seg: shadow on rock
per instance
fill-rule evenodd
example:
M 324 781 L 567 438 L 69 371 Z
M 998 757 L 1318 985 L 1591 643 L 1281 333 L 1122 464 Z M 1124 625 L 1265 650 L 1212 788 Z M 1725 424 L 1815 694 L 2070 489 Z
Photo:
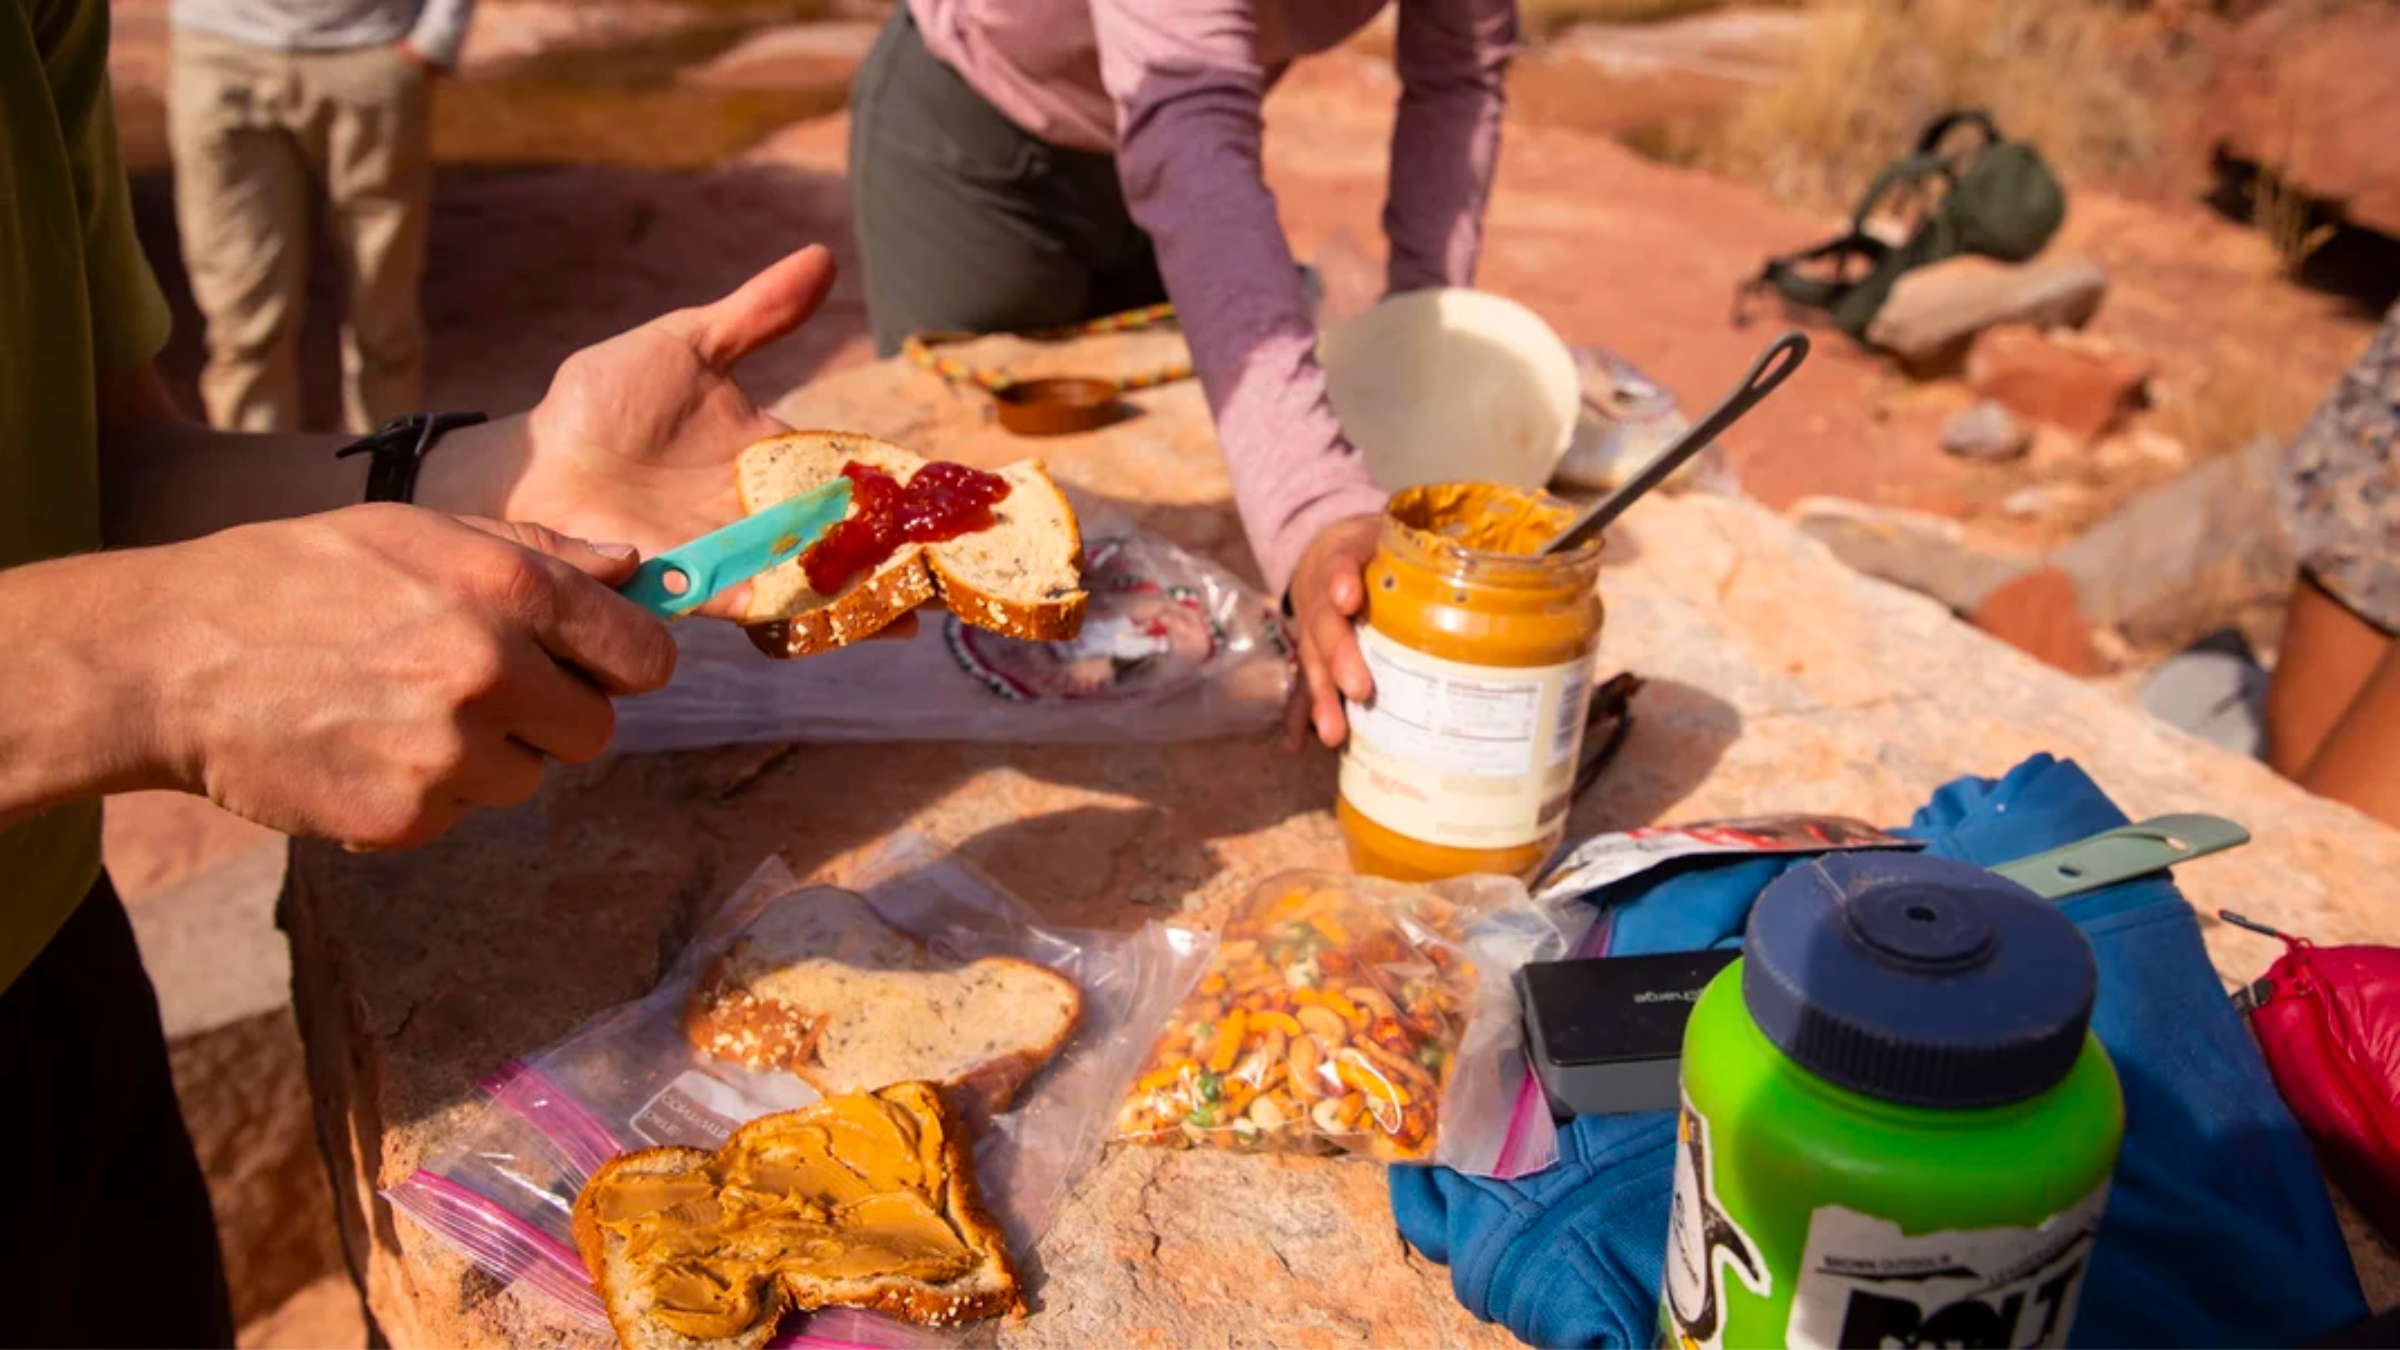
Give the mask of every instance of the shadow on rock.
M 1660 823 L 1708 777 L 1727 750 L 1741 735 L 1744 721 L 1736 707 L 1699 687 L 1673 680 L 1648 679 L 1630 702 L 1632 727 L 1624 743 L 1587 792 L 1576 802 L 1569 819 L 1568 840 Z

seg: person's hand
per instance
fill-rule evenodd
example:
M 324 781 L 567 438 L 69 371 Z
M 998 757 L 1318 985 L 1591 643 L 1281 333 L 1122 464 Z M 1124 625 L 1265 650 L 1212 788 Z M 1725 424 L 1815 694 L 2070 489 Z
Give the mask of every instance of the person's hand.
M 536 527 L 457 519 L 414 507 L 375 505 L 231 530 L 145 555 L 157 569 L 122 625 L 154 658 L 155 749 L 173 783 L 274 829 L 366 849 L 407 848 L 440 834 L 472 807 L 514 805 L 537 790 L 548 758 L 582 764 L 602 754 L 615 728 L 610 696 L 657 690 L 672 674 L 677 649 L 662 623 L 612 591 L 637 565 L 634 549 L 607 541 L 588 543 Z
M 1303 676 L 1303 686 L 1295 691 L 1288 715 L 1288 741 L 1293 750 L 1301 749 L 1311 728 L 1327 748 L 1339 748 L 1347 734 L 1343 698 L 1364 702 L 1373 695 L 1373 681 L 1352 626 L 1365 601 L 1364 569 L 1377 548 L 1381 517 L 1368 514 L 1341 519 L 1325 527 L 1305 550 L 1293 574 L 1289 592 Z
M 428 80 L 438 79 L 451 73 L 448 67 L 407 40 L 404 39 L 395 45 L 399 55 Z
M 574 354 L 561 365 L 545 398 L 527 416 L 451 434 L 426 461 L 419 501 L 472 514 L 539 522 L 577 537 L 623 541 L 653 556 L 729 523 L 741 514 L 733 467 L 742 448 L 790 428 L 760 409 L 733 378 L 742 359 L 796 329 L 820 306 L 833 281 L 831 257 L 822 247 L 810 247 L 780 261 L 713 304 L 673 312 Z M 699 611 L 719 617 L 737 617 L 742 593 L 737 588 Z

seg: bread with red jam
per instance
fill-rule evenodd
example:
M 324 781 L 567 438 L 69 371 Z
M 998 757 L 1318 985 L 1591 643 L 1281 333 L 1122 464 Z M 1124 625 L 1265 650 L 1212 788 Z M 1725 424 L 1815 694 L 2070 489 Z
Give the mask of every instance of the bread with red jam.
M 1082 541 L 1073 509 L 1037 460 L 1026 460 L 995 471 L 1007 493 L 989 506 L 990 524 L 932 543 L 901 542 L 887 557 L 822 592 L 811 579 L 808 554 L 778 565 L 754 579 L 742 623 L 755 645 L 772 657 L 786 658 L 817 654 L 869 636 L 937 597 L 962 620 L 1008 637 L 1038 641 L 1069 641 L 1080 631 L 1087 599 L 1081 581 Z M 753 513 L 840 477 L 853 462 L 908 486 L 929 462 L 903 448 L 868 436 L 835 432 L 791 432 L 744 449 L 736 467 L 742 508 Z M 849 521 L 873 507 L 855 492 Z

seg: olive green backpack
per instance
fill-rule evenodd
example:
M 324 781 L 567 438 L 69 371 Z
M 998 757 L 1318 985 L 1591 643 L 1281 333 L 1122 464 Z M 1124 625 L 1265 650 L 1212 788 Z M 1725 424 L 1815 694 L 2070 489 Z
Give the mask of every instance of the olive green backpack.
M 1838 327 L 1860 341 L 1904 272 L 1962 254 L 1976 254 L 2012 262 L 2028 260 L 2048 244 L 2066 212 L 2064 190 L 2033 145 L 2005 139 L 1990 116 L 1978 109 L 1947 112 L 1926 127 L 1913 152 L 1883 169 L 1860 199 L 1849 232 L 1823 244 L 1771 259 L 1737 299 L 1737 320 L 1748 297 L 1770 288 L 1793 305 L 1826 311 Z M 1896 247 L 1865 232 L 1868 220 L 1889 195 L 1911 189 L 1927 197 L 1912 235 Z M 1977 142 L 1963 151 L 1944 155 L 1941 143 L 1961 126 L 1979 133 Z

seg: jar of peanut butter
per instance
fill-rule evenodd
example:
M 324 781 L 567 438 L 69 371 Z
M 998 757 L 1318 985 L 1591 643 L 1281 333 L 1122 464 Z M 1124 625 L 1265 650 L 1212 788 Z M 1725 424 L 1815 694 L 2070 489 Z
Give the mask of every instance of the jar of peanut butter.
M 1597 588 L 1600 543 L 1546 558 L 1537 551 L 1574 517 L 1571 508 L 1554 498 L 1483 483 L 1409 488 L 1392 498 L 1378 551 L 1365 572 L 1367 600 L 1357 633 L 1377 690 L 1369 703 L 1348 705 L 1350 732 L 1342 757 L 1337 812 L 1356 871 L 1411 882 L 1477 873 L 1530 877 L 1555 849 L 1563 833 L 1588 705 L 1603 611 Z

